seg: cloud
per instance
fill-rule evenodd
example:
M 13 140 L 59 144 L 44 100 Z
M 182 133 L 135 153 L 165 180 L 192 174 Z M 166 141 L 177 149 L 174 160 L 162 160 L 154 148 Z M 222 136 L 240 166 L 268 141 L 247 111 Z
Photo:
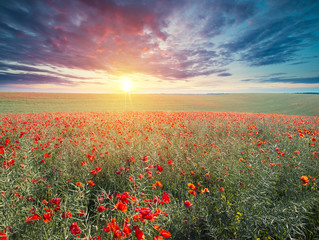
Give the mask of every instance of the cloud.
M 319 77 L 306 77 L 302 78 L 278 78 L 260 79 L 245 79 L 240 81 L 246 82 L 250 82 L 255 81 L 253 82 L 270 83 L 283 83 L 300 84 L 319 84 Z
M 221 73 L 217 75 L 223 77 L 232 76 L 232 74 L 228 73 Z
M 27 72 L 28 74 L 32 74 L 36 73 L 42 75 L 53 75 L 57 78 L 61 77 L 64 78 L 83 79 L 91 79 L 87 77 L 83 77 L 67 74 L 63 74 L 53 71 L 48 70 L 40 69 L 36 67 L 27 66 L 23 65 L 5 64 L 7 63 L 0 62 L 0 70 L 5 71 L 12 71 Z
M 269 1 L 269 9 L 262 15 L 253 19 L 251 25 L 246 29 L 235 39 L 221 45 L 225 50 L 232 54 L 238 54 L 238 60 L 246 63 L 251 66 L 259 66 L 289 62 L 298 59 L 298 52 L 303 49 L 312 45 L 319 40 L 319 36 L 315 34 L 318 29 L 319 19 L 318 17 L 319 1 L 305 1 L 308 3 L 303 3 L 299 1 Z M 296 6 L 300 6 L 298 9 Z
M 239 2 L 232 0 L 216 0 L 209 2 L 204 1 L 198 4 L 183 0 L 171 1 L 119 1 L 111 0 L 101 1 L 95 0 L 63 1 L 32 1 L 22 0 L 18 2 L 1 1 L 0 41 L 6 44 L 0 44 L 0 60 L 5 60 L 34 65 L 41 64 L 48 64 L 59 67 L 80 68 L 91 70 L 105 70 L 112 74 L 127 72 L 138 72 L 170 79 L 187 78 L 221 72 L 220 67 L 228 63 L 227 56 L 220 51 L 212 49 L 213 45 L 208 39 L 222 33 L 224 28 L 244 21 L 254 13 L 254 1 Z M 170 30 L 179 27 L 178 21 L 184 21 L 188 32 L 181 36 L 174 35 Z M 204 40 L 204 44 L 198 43 L 190 43 L 183 38 L 198 35 Z M 193 26 L 195 21 L 202 19 L 200 26 Z M 176 49 L 176 45 L 184 46 Z
M 314 19 L 292 24 L 294 19 L 288 16 L 287 18 L 278 20 L 267 24 L 256 29 L 248 31 L 244 36 L 231 43 L 223 45 L 229 52 L 238 52 L 242 56 L 240 60 L 246 62 L 251 66 L 259 66 L 286 62 L 294 60 L 298 51 L 306 45 L 309 45 L 312 39 L 317 39 L 313 33 L 315 27 L 318 22 L 319 18 Z
M 310 77 L 308 78 L 273 78 L 265 80 L 260 81 L 263 82 L 279 82 L 286 83 L 299 84 L 297 83 L 306 84 L 318 84 L 319 82 L 319 77 Z
M 77 81 L 48 75 L 36 74 L 24 74 L 18 73 L 20 74 L 8 73 L 1 73 L 0 71 L 0 85 L 13 85 L 22 84 L 26 85 L 43 84 L 52 84 L 66 86 L 76 86 L 82 84 L 102 84 L 104 83 L 98 82 Z
M 307 61 L 301 61 L 297 62 L 291 63 L 288 65 L 298 65 L 308 63 Z
M 220 35 L 225 28 L 226 27 L 240 24 L 254 15 L 256 11 L 256 6 L 254 1 L 245 1 L 223 0 L 216 0 L 212 1 L 210 5 L 206 0 L 205 3 L 207 4 L 202 4 L 200 10 L 201 12 L 200 17 L 204 20 L 204 24 L 202 32 L 206 37 L 213 37 L 217 35 Z
M 158 4 L 144 5 L 137 1 L 125 5 L 115 1 L 84 1 L 86 0 L 68 2 L 60 1 L 29 1 L 23 0 L 15 3 L 9 2 L 4 2 L 1 11 L 3 16 L 1 32 L 4 37 L 0 40 L 9 44 L 1 46 L 0 58 L 13 61 L 18 61 L 26 63 L 47 63 L 58 66 L 77 67 L 88 69 L 106 69 L 111 70 L 110 63 L 115 66 L 128 56 L 129 59 L 139 60 L 142 49 L 146 46 L 153 48 L 157 46 L 157 41 L 165 39 L 165 32 L 160 31 L 165 25 L 165 14 L 169 13 L 170 7 L 162 10 Z M 155 40 L 154 45 L 149 42 Z M 147 35 L 142 31 L 148 31 Z
M 284 73 L 280 72 L 278 73 L 273 73 L 268 75 L 269 78 L 269 76 L 273 76 L 284 75 L 288 73 Z
M 4 73 L 0 73 L 0 85 L 6 85 L 11 84 L 9 85 L 20 84 L 30 85 L 35 84 L 53 84 L 69 86 L 73 86 L 77 85 L 77 83 L 72 81 L 55 77 L 46 75 L 32 74 L 22 74 Z
M 243 62 L 251 66 L 259 66 L 282 63 L 291 61 L 300 62 L 298 52 L 319 40 L 315 33 L 319 22 L 317 15 L 319 2 L 310 0 L 302 3 L 295 1 L 272 0 L 260 3 L 252 0 L 213 0 L 209 1 L 167 0 L 156 1 L 138 0 L 83 0 L 71 1 L 53 0 L 33 1 L 25 0 L 13 1 L 5 0 L 0 2 L 0 61 L 18 62 L 19 66 L 11 66 L 0 64 L 2 75 L 13 81 L 18 81 L 17 73 L 11 76 L 12 70 L 24 71 L 25 82 L 33 82 L 29 76 L 34 76 L 40 81 L 39 75 L 47 76 L 42 80 L 58 84 L 65 80 L 69 84 L 73 84 L 83 78 L 52 71 L 46 71 L 35 68 L 39 65 L 46 65 L 74 69 L 81 69 L 93 71 L 102 70 L 111 75 L 130 73 L 139 73 L 153 76 L 166 80 L 186 80 L 194 77 L 211 75 L 230 76 L 230 73 L 225 73 L 228 65 L 236 61 Z M 299 6 L 298 11 L 293 6 Z

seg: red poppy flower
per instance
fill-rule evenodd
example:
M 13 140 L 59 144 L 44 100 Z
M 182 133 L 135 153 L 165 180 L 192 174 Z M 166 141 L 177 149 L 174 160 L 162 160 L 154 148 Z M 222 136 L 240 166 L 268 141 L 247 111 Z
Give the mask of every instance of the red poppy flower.
M 170 199 L 168 194 L 169 193 L 163 192 L 159 203 L 162 205 L 170 203 Z
M 113 236 L 114 239 L 122 239 L 122 235 L 120 230 L 115 230 Z
M 30 216 L 26 219 L 26 223 L 30 223 L 32 221 L 33 222 L 37 220 L 41 220 L 41 217 L 37 214 L 35 214 Z
M 166 238 L 170 238 L 171 237 L 171 233 L 163 229 L 158 231 L 160 232 L 159 233 Z
M 99 172 L 101 172 L 101 167 L 97 166 L 99 167 L 92 169 L 91 174 L 94 175 L 98 173 Z
M 93 180 L 88 180 L 88 184 L 91 186 L 94 186 L 95 184 Z
M 76 182 L 76 185 L 80 187 L 84 187 L 83 186 L 81 182 Z
M 162 172 L 163 171 L 163 167 L 159 165 L 156 165 L 157 171 Z
M 84 240 L 101 240 L 101 236 L 98 235 L 98 236 L 93 237 L 93 238 L 90 236 L 84 238 Z
M 6 233 L 2 232 L 0 232 L 0 240 L 7 240 L 7 236 Z
M 149 208 L 143 208 L 145 207 L 141 208 L 138 210 L 141 215 L 145 216 L 151 213 L 152 210 Z
M 50 202 L 54 205 L 60 205 L 61 199 L 59 198 L 52 198 L 51 200 L 50 198 Z
M 187 201 L 184 201 L 184 204 L 186 208 L 188 208 L 192 206 L 192 204 L 189 200 L 185 200 Z
M 107 232 L 113 231 L 113 232 L 120 229 L 118 225 L 116 224 L 115 219 L 114 217 L 110 223 L 109 221 L 107 225 L 103 230 Z
M 44 214 L 43 215 L 43 220 L 45 223 L 49 223 L 47 222 L 51 221 L 51 214 L 50 213 L 46 213 Z
M 125 221 L 124 226 L 122 232 L 123 232 L 125 237 L 127 237 L 132 233 L 132 229 L 130 228 L 126 222 Z
M 161 182 L 160 181 L 156 181 L 156 185 L 160 187 L 162 187 L 163 186 Z
M 145 235 L 144 235 L 143 231 L 140 230 L 138 226 L 135 226 L 135 235 L 138 240 L 144 240 L 145 239 Z
M 118 204 L 114 205 L 114 207 L 122 212 L 126 212 L 127 210 L 127 205 L 123 203 L 120 201 L 119 200 Z
M 71 234 L 76 235 L 81 233 L 81 230 L 77 224 L 77 222 L 75 222 L 71 224 L 70 228 Z
M 302 185 L 309 185 L 309 183 L 310 185 L 309 180 L 307 176 L 304 176 L 300 177 L 300 180 L 302 180 Z
M 105 207 L 102 205 L 100 205 L 97 209 L 97 211 L 101 212 L 105 211 Z
M 198 195 L 197 194 L 195 191 L 191 190 L 187 191 L 192 194 L 194 196 Z
M 128 197 L 129 199 L 130 195 L 128 192 L 123 192 L 125 193 L 119 194 L 116 196 L 118 200 L 124 203 L 128 203 L 129 202 Z
M 61 217 L 63 219 L 67 218 L 71 218 L 72 216 L 71 212 L 70 211 L 66 211 L 66 213 L 63 213 Z
M 162 236 L 155 236 L 154 235 L 153 240 L 164 240 Z

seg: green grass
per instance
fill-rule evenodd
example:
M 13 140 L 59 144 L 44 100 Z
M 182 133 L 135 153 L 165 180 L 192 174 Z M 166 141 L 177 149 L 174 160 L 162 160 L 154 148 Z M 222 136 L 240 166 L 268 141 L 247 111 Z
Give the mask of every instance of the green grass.
M 120 111 L 124 110 L 143 111 L 207 111 L 230 112 L 243 112 L 262 113 L 319 116 L 319 95 L 293 94 L 274 94 L 251 93 L 216 95 L 180 95 L 158 94 L 131 94 L 132 104 L 128 101 L 125 107 L 125 94 L 79 94 L 35 93 L 0 93 L 0 114 L 47 112 L 65 112 L 88 111 Z

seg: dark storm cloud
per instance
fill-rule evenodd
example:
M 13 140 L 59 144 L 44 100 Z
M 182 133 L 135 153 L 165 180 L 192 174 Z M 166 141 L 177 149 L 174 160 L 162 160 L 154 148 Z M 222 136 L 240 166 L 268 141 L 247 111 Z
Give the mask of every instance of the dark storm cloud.
M 306 78 L 279 78 L 261 79 L 248 79 L 242 80 L 240 81 L 247 82 L 255 82 L 270 83 L 268 82 L 275 83 L 283 83 L 300 84 L 318 84 L 319 82 L 319 77 L 310 77 Z
M 291 61 L 300 62 L 297 56 L 297 52 L 317 41 L 319 2 L 309 0 L 303 1 L 273 0 L 264 2 L 235 0 L 204 0 L 200 1 L 180 0 L 163 0 L 159 1 L 137 0 L 81 0 L 73 1 L 51 0 L 0 0 L 0 61 L 16 62 L 30 66 L 42 65 L 89 70 L 106 70 L 109 74 L 128 73 L 143 73 L 170 80 L 186 79 L 198 76 L 217 74 L 224 77 L 226 65 L 236 61 L 244 62 L 252 66 L 260 66 Z M 44 77 L 43 81 L 57 82 L 57 78 L 65 79 L 73 76 L 20 66 L 0 66 L 1 71 L 17 70 L 26 71 L 30 76 L 36 72 L 43 74 L 53 74 L 55 78 Z

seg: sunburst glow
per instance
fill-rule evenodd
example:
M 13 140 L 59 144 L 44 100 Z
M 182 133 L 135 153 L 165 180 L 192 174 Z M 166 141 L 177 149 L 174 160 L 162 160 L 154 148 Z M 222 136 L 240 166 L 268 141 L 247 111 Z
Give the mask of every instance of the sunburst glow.
M 122 84 L 121 89 L 125 92 L 129 92 L 133 90 L 134 88 L 133 83 L 131 79 L 127 77 L 123 77 L 122 79 L 121 77 Z

